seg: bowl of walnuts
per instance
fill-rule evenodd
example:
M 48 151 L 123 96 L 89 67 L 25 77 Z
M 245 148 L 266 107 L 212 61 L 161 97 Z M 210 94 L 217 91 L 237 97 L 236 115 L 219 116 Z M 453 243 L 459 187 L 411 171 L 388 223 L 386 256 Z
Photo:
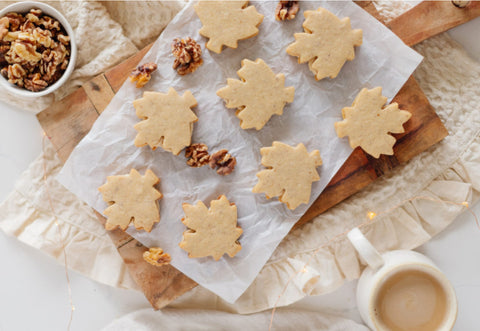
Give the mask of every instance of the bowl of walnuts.
M 72 28 L 64 16 L 51 6 L 37 2 L 26 1 L 13 4 L 0 11 L 0 84 L 12 94 L 23 97 L 36 97 L 46 95 L 59 88 L 68 78 L 74 69 L 77 51 Z

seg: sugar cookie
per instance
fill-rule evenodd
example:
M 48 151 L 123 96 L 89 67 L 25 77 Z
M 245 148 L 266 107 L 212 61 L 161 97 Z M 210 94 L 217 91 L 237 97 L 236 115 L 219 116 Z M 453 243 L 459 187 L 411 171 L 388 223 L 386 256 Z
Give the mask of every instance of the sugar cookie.
M 303 25 L 305 33 L 294 33 L 296 41 L 288 46 L 286 52 L 291 55 L 298 57 L 298 62 L 303 63 L 308 62 L 310 70 L 314 73 L 317 80 L 320 80 L 326 77 L 335 78 L 347 60 L 353 60 L 355 56 L 354 47 L 362 45 L 362 29 L 351 30 L 350 19 L 347 17 L 341 20 L 336 16 L 324 8 L 319 8 L 315 11 L 307 11 L 304 13 L 305 19 Z
M 240 125 L 242 129 L 254 128 L 260 130 L 274 114 L 281 115 L 285 104 L 293 102 L 295 89 L 292 87 L 285 87 L 285 76 L 282 74 L 275 74 L 263 60 L 258 59 L 254 62 L 246 59 L 242 61 L 242 67 L 237 73 L 241 80 L 227 79 L 227 86 L 217 91 L 217 95 L 226 101 L 226 108 L 237 108 L 236 116 L 240 119 Z
M 254 6 L 248 6 L 248 1 L 198 1 L 194 8 L 203 25 L 199 32 L 199 34 L 210 39 L 205 46 L 210 50 L 217 53 L 221 53 L 223 45 L 233 48 L 238 48 L 238 40 L 243 40 L 258 35 L 258 27 L 263 19 L 263 15 L 259 14 Z
M 370 90 L 362 89 L 355 99 L 351 107 L 346 107 L 342 109 L 342 113 L 344 120 L 334 123 L 337 134 L 340 138 L 348 136 L 350 145 L 353 148 L 360 146 L 364 151 L 376 158 L 380 157 L 380 154 L 393 155 L 393 147 L 396 141 L 396 139 L 388 133 L 404 133 L 403 124 L 408 121 L 412 114 L 407 111 L 399 110 L 397 102 L 384 107 L 387 101 L 386 97 L 382 96 L 382 87 L 377 87 Z
M 299 144 L 295 147 L 279 142 L 273 142 L 272 147 L 265 147 L 260 150 L 262 157 L 261 164 L 268 168 L 257 173 L 259 180 L 253 189 L 254 194 L 264 192 L 268 199 L 272 197 L 278 196 L 280 201 L 286 204 L 289 209 L 293 210 L 303 203 L 308 203 L 310 199 L 312 182 L 318 181 L 320 178 L 316 170 L 322 163 L 319 151 L 315 150 L 309 153 L 303 144 Z
M 135 146 L 140 147 L 144 146 L 148 144 L 153 150 L 159 146 L 177 156 L 182 149 L 190 145 L 193 128 L 193 123 L 197 121 L 197 115 L 190 109 L 198 104 L 190 91 L 186 91 L 181 97 L 173 88 L 170 88 L 167 94 L 156 92 L 144 92 L 143 98 L 133 101 L 133 106 L 135 107 L 137 116 L 143 120 L 134 126 L 138 133 L 134 142 Z
M 135 169 L 131 169 L 130 173 L 126 175 L 111 176 L 107 177 L 107 182 L 99 188 L 105 202 L 111 205 L 103 212 L 107 217 L 105 228 L 108 230 L 112 230 L 118 227 L 125 230 L 132 221 L 137 230 L 143 229 L 150 233 L 154 223 L 159 222 L 160 218 L 157 200 L 162 199 L 162 194 L 154 187 L 160 180 L 151 170 L 147 170 L 144 176 L 141 176 Z
M 183 209 L 185 213 L 185 218 L 181 220 L 189 229 L 183 233 L 183 239 L 178 246 L 188 252 L 190 258 L 194 258 L 212 256 L 215 260 L 219 260 L 226 252 L 232 258 L 241 250 L 241 246 L 237 240 L 243 232 L 241 228 L 237 226 L 237 209 L 235 204 L 229 202 L 223 194 L 216 200 L 212 200 L 208 209 L 203 202 L 199 201 L 194 205 L 183 203 Z

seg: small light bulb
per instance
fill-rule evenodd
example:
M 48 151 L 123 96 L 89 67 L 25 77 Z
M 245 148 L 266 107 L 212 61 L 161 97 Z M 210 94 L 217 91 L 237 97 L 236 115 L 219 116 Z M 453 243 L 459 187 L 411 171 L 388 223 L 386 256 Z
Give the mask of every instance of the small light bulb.
M 371 211 L 367 213 L 367 217 L 371 220 L 374 220 L 372 219 L 378 215 L 374 212 Z
M 467 201 L 465 201 L 460 204 L 464 205 L 462 206 L 469 207 L 469 205 Z
M 305 266 L 302 270 L 302 273 L 307 273 L 308 271 L 306 267 Z

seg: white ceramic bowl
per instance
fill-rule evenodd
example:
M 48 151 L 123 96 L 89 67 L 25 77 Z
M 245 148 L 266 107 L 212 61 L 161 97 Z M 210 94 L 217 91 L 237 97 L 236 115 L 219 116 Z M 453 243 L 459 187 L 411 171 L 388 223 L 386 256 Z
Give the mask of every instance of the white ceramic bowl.
M 13 4 L 6 7 L 0 11 L 0 18 L 10 12 L 14 12 L 22 14 L 26 14 L 33 8 L 42 10 L 43 13 L 59 21 L 70 38 L 70 59 L 67 68 L 58 81 L 41 91 L 35 92 L 17 86 L 8 82 L 6 78 L 0 75 L 0 84 L 11 93 L 20 97 L 29 98 L 43 96 L 51 93 L 66 82 L 74 69 L 76 60 L 77 52 L 76 44 L 73 31 L 70 25 L 63 15 L 54 8 L 46 4 L 32 1 L 25 1 Z

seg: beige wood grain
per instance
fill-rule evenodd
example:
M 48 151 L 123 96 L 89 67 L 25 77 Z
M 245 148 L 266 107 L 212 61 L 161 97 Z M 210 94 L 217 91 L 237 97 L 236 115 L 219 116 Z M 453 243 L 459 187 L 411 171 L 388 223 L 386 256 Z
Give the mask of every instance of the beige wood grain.
M 103 74 L 101 74 L 84 84 L 82 87 L 97 111 L 98 114 L 101 114 L 108 105 L 115 94 L 112 88 L 108 82 Z
M 98 117 L 98 113 L 85 92 L 81 87 L 65 98 L 55 103 L 51 106 L 38 114 L 37 117 L 42 127 L 57 151 L 63 150 L 59 155 L 62 161 L 66 161 L 72 150 L 77 144 L 88 132 Z M 66 145 L 69 149 L 65 149 Z
M 450 1 L 424 1 L 391 21 L 386 26 L 396 33 L 407 45 L 412 46 L 422 41 L 480 16 L 480 1 L 470 1 L 469 5 L 463 8 L 458 8 Z
M 125 61 L 114 67 L 106 72 L 105 75 L 106 78 L 115 93 L 117 92 L 131 73 L 150 49 L 153 44 L 150 44 L 136 54 Z
M 140 287 L 148 300 L 154 309 L 161 309 L 179 296 L 196 286 L 198 284 L 170 265 L 158 266 L 154 266 L 144 261 L 143 253 L 149 249 L 122 230 L 116 229 L 108 232 L 110 237 L 127 267 L 131 276 Z M 106 220 L 100 213 L 95 212 L 100 222 L 104 225 Z

